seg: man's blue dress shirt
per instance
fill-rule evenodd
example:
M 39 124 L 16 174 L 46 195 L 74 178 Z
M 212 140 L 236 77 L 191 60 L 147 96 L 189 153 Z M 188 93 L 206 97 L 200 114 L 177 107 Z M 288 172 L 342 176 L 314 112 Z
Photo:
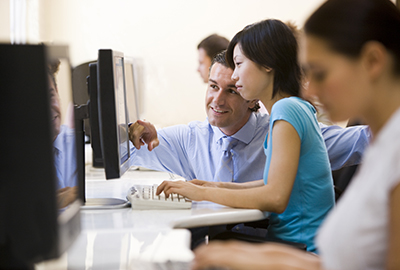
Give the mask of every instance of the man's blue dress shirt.
M 74 130 L 65 125 L 62 124 L 60 132 L 57 137 L 53 144 L 54 150 L 54 159 L 58 181 L 58 189 L 66 187 L 73 187 L 77 185 L 77 179 L 78 175 L 77 166 L 77 162 L 75 134 Z

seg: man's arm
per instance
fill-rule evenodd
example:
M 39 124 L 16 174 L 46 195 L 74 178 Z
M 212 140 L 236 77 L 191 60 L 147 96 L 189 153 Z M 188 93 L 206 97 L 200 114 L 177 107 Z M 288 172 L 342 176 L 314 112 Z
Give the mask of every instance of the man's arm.
M 189 127 L 185 125 L 172 126 L 157 131 L 151 123 L 140 121 L 130 125 L 129 132 L 130 141 L 138 147 L 131 147 L 132 158 L 131 159 L 131 166 L 140 166 L 155 170 L 170 172 L 181 176 L 187 179 L 193 179 L 193 173 L 186 152 L 185 143 L 189 138 Z M 147 147 L 143 146 L 147 143 Z
M 371 134 L 368 126 L 363 125 L 344 128 L 337 126 L 327 126 L 320 123 L 322 133 L 328 153 L 329 158 L 332 170 L 337 170 L 343 167 L 360 164 L 365 150 L 369 143 L 372 135 Z

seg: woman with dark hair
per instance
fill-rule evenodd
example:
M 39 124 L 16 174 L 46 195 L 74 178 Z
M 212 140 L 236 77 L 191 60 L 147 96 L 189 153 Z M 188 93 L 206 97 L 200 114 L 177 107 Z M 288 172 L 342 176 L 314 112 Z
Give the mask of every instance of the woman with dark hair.
M 334 207 L 334 189 L 328 157 L 313 106 L 299 97 L 302 79 L 297 57 L 299 52 L 297 42 L 289 26 L 278 20 L 265 20 L 246 27 L 235 35 L 228 47 L 226 55 L 227 61 L 234 70 L 232 78 L 236 83 L 237 93 L 247 100 L 260 99 L 270 113 L 270 132 L 264 143 L 265 152 L 267 157 L 263 180 L 244 183 L 207 182 L 198 180 L 174 182 L 166 181 L 160 185 L 158 192 L 164 191 L 167 196 L 172 193 L 177 193 L 196 201 L 206 200 L 233 207 L 258 209 L 271 212 L 267 236 L 308 245 L 306 250 L 315 252 L 314 238 L 317 230 L 327 214 Z
M 400 104 L 400 12 L 390 0 L 328 0 L 308 19 L 305 25 L 306 42 L 305 46 L 306 52 L 305 62 L 309 81 L 309 90 L 317 96 L 326 109 L 331 119 L 338 121 L 358 116 L 369 125 L 374 137 L 364 157 L 363 163 L 336 207 L 328 216 L 320 230 L 316 241 L 320 257 L 275 244 L 254 245 L 239 243 L 213 243 L 197 250 L 194 269 L 201 269 L 212 266 L 224 266 L 233 269 L 394 269 L 400 269 Z M 238 256 L 230 256 L 229 261 L 223 258 L 223 254 L 234 254 Z

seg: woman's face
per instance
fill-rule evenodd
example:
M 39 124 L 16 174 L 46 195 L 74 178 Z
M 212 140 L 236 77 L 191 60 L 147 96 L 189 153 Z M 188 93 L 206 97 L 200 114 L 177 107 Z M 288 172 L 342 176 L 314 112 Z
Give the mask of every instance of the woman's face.
M 323 40 L 313 36 L 307 36 L 305 50 L 305 66 L 309 83 L 308 88 L 309 94 L 317 96 L 320 102 L 321 102 L 332 121 L 343 121 L 355 117 L 362 117 L 364 113 L 368 110 L 368 103 L 371 99 L 371 94 L 369 94 L 366 74 L 359 59 L 353 59 L 332 51 Z
M 234 49 L 233 60 L 235 64 L 235 68 L 232 77 L 232 81 L 234 79 L 237 90 L 241 95 L 244 99 L 248 100 L 261 99 L 267 95 L 270 100 L 272 96 L 273 82 L 273 73 L 271 69 L 267 69 L 255 63 L 246 57 L 242 52 L 240 44 L 237 44 Z

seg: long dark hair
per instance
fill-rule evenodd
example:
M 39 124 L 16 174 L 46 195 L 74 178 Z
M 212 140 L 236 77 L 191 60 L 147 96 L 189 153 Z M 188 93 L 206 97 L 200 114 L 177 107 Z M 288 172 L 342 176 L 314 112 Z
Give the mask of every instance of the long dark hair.
M 313 13 L 305 23 L 304 30 L 306 34 L 313 35 L 322 39 L 327 42 L 331 49 L 352 58 L 358 57 L 364 44 L 369 41 L 377 41 L 384 45 L 386 48 L 394 57 L 395 64 L 394 71 L 396 75 L 400 75 L 400 12 L 396 6 L 389 0 L 328 0 Z
M 267 68 L 271 68 L 275 71 L 272 98 L 280 92 L 294 96 L 299 96 L 300 94 L 302 73 L 298 61 L 298 45 L 295 36 L 289 27 L 284 23 L 278 20 L 268 19 L 245 27 L 242 31 L 238 32 L 233 38 L 229 44 L 226 55 L 228 63 L 233 70 L 235 66 L 233 60 L 233 51 L 236 45 L 240 44 L 243 54 L 252 61 L 261 66 Z

